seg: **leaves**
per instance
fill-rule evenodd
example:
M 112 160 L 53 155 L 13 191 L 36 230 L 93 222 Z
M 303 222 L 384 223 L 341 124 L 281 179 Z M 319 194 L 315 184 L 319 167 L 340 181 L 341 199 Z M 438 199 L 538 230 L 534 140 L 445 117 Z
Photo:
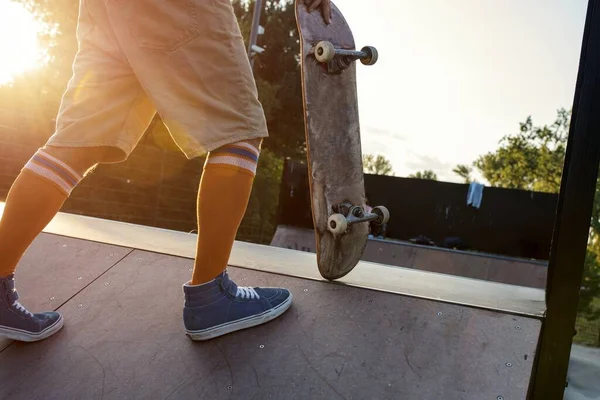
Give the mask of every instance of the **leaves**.
M 534 126 L 530 116 L 520 125 L 520 132 L 514 135 L 505 136 L 500 143 L 500 147 L 494 152 L 488 153 L 478 158 L 473 164 L 492 186 L 552 193 L 557 193 L 560 188 L 561 178 L 570 118 L 570 114 L 566 110 L 560 109 L 556 121 L 550 126 L 538 127 Z
M 297 159 L 305 157 L 305 140 L 300 68 L 298 57 L 300 47 L 295 16 L 294 4 L 291 0 L 267 1 L 259 23 L 266 29 L 264 35 L 259 35 L 257 39 L 258 45 L 265 48 L 265 52 L 255 57 L 254 71 L 261 101 L 265 110 L 269 132 L 269 138 L 264 142 L 264 147 L 281 156 Z M 247 2 L 240 0 L 234 0 L 233 5 L 247 46 L 249 38 L 254 6 L 254 2 Z
M 283 167 L 284 163 L 282 158 L 265 149 L 261 153 L 251 194 L 243 222 L 237 236 L 237 240 L 248 240 L 259 243 L 268 245 L 276 228 L 280 183 L 283 172 Z
M 595 320 L 600 318 L 600 308 L 594 305 L 594 301 L 600 297 L 600 264 L 598 260 L 598 256 L 600 253 L 595 249 L 590 247 L 587 251 L 584 266 L 584 273 L 580 293 L 579 305 L 580 315 L 589 320 Z
M 471 174 L 473 170 L 472 167 L 462 164 L 464 165 L 457 165 L 453 170 L 454 173 L 463 178 L 464 182 L 464 183 L 469 184 L 474 181 L 471 177 Z
M 409 175 L 408 177 L 411 178 L 421 179 L 428 180 L 432 180 L 437 181 L 438 179 L 437 175 L 434 171 L 430 170 L 427 170 L 423 171 L 419 171 L 414 174 Z
M 364 172 L 370 174 L 385 175 L 389 175 L 394 176 L 393 169 L 391 162 L 381 155 L 374 156 L 374 155 L 369 154 L 367 155 L 363 155 L 363 168 Z

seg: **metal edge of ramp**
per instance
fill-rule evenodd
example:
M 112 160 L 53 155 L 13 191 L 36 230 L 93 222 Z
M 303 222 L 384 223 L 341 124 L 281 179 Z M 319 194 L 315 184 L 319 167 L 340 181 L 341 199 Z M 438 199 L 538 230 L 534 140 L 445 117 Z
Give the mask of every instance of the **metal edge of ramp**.
M 451 303 L 539 318 L 543 318 L 546 308 L 544 290 L 497 283 L 436 273 L 426 272 L 361 261 L 352 272 L 335 283 L 339 284 Z M 43 232 L 59 235 L 188 258 L 194 258 L 196 245 L 196 235 L 163 229 L 60 212 L 45 228 Z M 230 259 L 230 265 L 238 267 L 307 279 L 323 281 L 316 267 L 316 255 L 304 252 L 236 241 Z M 4 211 L 4 203 L 0 203 L 0 213 Z

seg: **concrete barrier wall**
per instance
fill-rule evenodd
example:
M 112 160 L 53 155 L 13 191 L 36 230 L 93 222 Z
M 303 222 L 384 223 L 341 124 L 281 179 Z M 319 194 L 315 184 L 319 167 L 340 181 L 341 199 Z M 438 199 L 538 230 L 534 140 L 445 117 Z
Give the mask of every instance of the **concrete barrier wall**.
M 433 247 L 417 245 L 407 242 L 387 240 L 372 239 L 368 242 L 362 260 L 389 265 L 447 274 L 516 285 L 544 289 L 546 284 L 547 264 L 542 262 L 463 251 L 451 250 Z M 279 225 L 271 243 L 273 246 L 315 253 L 316 246 L 314 234 L 312 230 Z

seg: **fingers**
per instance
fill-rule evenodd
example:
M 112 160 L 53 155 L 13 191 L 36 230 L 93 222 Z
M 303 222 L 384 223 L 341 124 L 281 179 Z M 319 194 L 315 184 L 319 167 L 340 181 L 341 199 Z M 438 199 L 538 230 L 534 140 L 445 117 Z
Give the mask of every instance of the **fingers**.
M 326 24 L 329 24 L 331 20 L 332 14 L 331 6 L 330 4 L 330 0 L 325 0 L 322 2 L 321 9 L 322 15 L 324 20 Z
M 308 11 L 309 13 L 314 11 L 320 7 L 322 16 L 326 24 L 330 23 L 332 15 L 331 5 L 330 4 L 330 0 L 304 0 L 304 4 L 308 7 Z
M 306 5 L 310 6 L 308 8 L 309 13 L 310 12 L 312 12 L 318 8 L 322 1 L 323 0 L 307 0 L 311 3 Z

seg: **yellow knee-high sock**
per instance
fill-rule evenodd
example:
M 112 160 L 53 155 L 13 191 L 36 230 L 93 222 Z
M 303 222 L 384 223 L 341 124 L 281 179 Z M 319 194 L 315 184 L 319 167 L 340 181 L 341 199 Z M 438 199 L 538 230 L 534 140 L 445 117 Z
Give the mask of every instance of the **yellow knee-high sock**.
M 0 223 L 0 278 L 13 274 L 21 257 L 34 240 L 60 209 L 73 188 L 81 180 L 80 176 L 69 167 L 44 151 L 39 150 L 26 165 L 13 184 L 7 197 L 5 206 Z
M 210 281 L 226 269 L 229 258 L 238 229 L 246 210 L 254 179 L 260 148 L 260 140 L 249 140 L 225 146 L 209 154 L 201 180 L 198 196 L 197 210 L 198 226 L 198 239 L 195 263 L 191 284 L 196 285 Z

